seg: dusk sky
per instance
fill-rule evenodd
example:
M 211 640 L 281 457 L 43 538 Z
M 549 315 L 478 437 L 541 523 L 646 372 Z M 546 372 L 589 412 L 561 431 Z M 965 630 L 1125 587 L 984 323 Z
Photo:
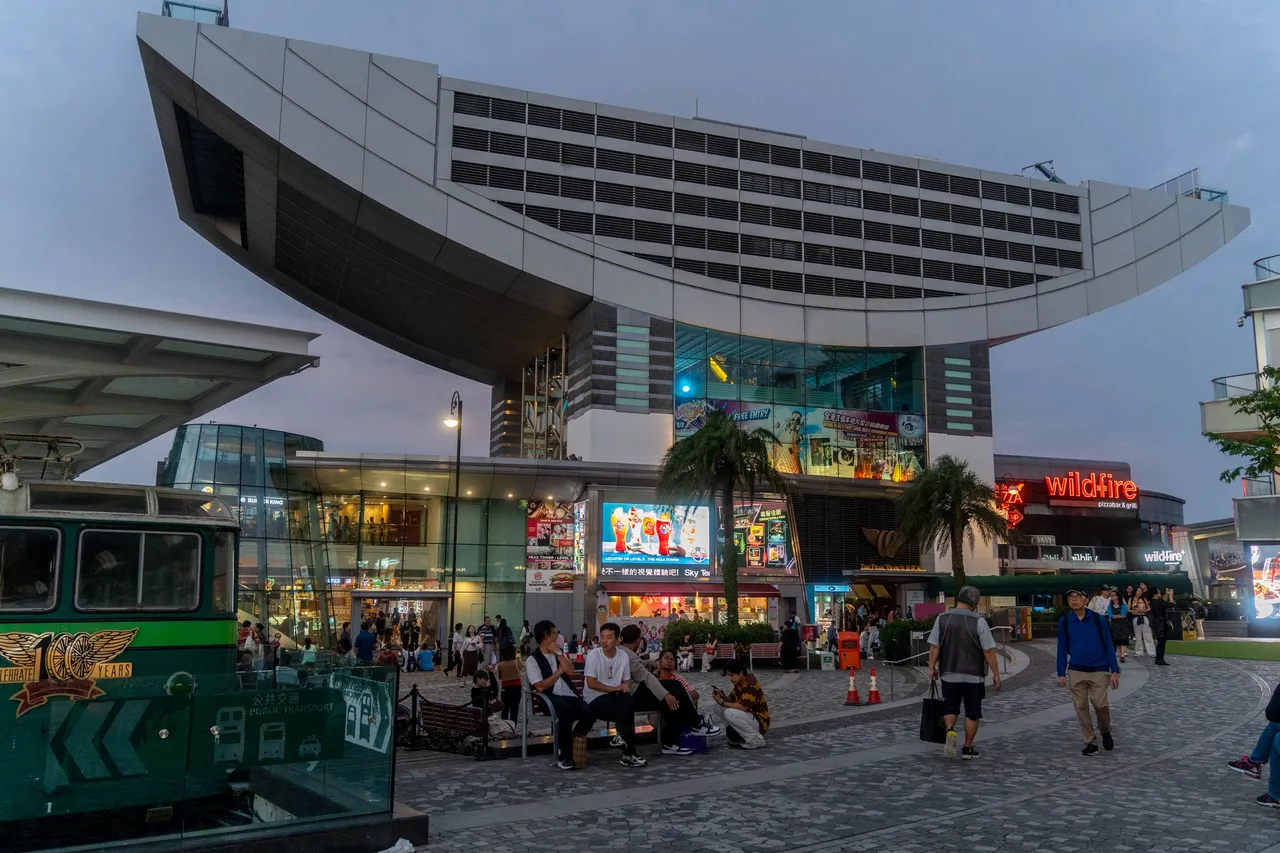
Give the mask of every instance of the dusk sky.
M 1253 226 L 1193 271 L 1119 307 L 992 350 L 996 452 L 1128 461 L 1139 486 L 1185 497 L 1188 522 L 1229 516 L 1238 487 L 1217 482 L 1226 461 L 1200 436 L 1198 402 L 1211 396 L 1211 379 L 1253 369 L 1248 331 L 1235 327 L 1253 258 L 1279 252 L 1275 167 L 1269 157 L 1280 56 L 1273 37 L 1280 10 L 1272 0 L 1032 3 L 1004 0 L 871 3 L 860 0 L 573 2 L 230 0 L 235 27 L 439 63 L 444 75 L 678 115 L 700 115 L 837 142 L 1012 173 L 1050 157 L 1065 181 L 1101 180 L 1146 188 L 1197 166 L 1204 184 L 1229 190 L 1231 202 L 1252 208 Z M 452 390 L 461 390 L 472 415 L 463 445 L 468 456 L 487 454 L 489 390 L 369 343 L 289 300 L 191 231 L 178 220 L 134 36 L 136 11 L 159 12 L 161 2 L 5 0 L 0 5 L 0 237 L 0 285 L 316 331 L 320 368 L 270 385 L 214 413 L 211 419 L 306 433 L 322 439 L 329 450 L 452 453 L 452 433 L 440 424 Z M 150 482 L 171 438 L 165 436 L 92 471 L 90 479 Z

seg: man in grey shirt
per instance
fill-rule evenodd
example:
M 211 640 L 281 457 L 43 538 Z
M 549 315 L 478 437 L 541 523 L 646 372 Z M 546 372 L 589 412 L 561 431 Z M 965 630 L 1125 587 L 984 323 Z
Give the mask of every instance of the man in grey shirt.
M 941 672 L 944 719 L 948 729 L 944 751 L 945 758 L 956 758 L 956 734 L 953 730 L 963 703 L 965 718 L 965 737 L 962 759 L 971 760 L 980 757 L 973 745 L 981 717 L 981 703 L 985 693 L 985 676 L 989 667 L 995 689 L 1000 690 L 1001 682 L 995 654 L 995 643 L 989 625 L 975 610 L 980 598 L 980 591 L 972 586 L 963 586 L 956 595 L 956 607 L 939 615 L 927 640 L 930 645 L 929 662 L 930 681 L 936 680 Z

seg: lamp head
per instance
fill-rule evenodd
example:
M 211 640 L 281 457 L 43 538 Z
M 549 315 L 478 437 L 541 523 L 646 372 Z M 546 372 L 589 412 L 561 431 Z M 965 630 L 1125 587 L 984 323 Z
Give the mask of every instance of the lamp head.
M 450 416 L 444 419 L 444 425 L 447 427 L 452 429 L 457 428 L 460 422 L 457 417 Z
M 0 475 L 0 489 L 7 491 L 16 491 L 20 484 L 18 476 L 15 471 L 6 471 Z

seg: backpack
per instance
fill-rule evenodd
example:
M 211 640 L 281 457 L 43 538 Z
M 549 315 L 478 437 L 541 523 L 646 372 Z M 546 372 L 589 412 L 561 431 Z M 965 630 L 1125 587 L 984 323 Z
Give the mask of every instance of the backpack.
M 1095 611 L 1091 610 L 1087 610 L 1090 618 L 1094 623 L 1098 632 L 1100 644 L 1104 651 L 1107 647 L 1105 638 L 1103 634 L 1103 626 L 1101 616 Z M 1058 627 L 1059 635 L 1065 637 L 1066 653 L 1070 655 L 1070 634 L 1067 628 L 1067 615 L 1064 615 L 1060 620 Z
M 549 678 L 554 671 L 552 666 L 546 655 L 540 649 L 536 649 L 532 656 L 538 667 L 543 679 Z M 578 692 L 568 675 L 561 673 L 560 678 L 567 684 L 574 695 L 579 696 Z M 554 685 L 546 690 L 545 694 L 549 696 L 553 694 Z

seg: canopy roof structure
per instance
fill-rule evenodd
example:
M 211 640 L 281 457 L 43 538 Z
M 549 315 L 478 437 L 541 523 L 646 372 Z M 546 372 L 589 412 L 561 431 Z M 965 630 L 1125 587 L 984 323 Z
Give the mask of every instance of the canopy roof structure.
M 308 352 L 316 334 L 148 309 L 0 288 L 0 438 L 7 454 L 19 456 L 19 474 L 73 477 L 279 378 L 315 365 L 319 359 Z M 13 435 L 40 436 L 65 440 L 59 453 L 84 447 L 55 472 L 31 457 L 43 455 L 38 441 L 3 439 Z

